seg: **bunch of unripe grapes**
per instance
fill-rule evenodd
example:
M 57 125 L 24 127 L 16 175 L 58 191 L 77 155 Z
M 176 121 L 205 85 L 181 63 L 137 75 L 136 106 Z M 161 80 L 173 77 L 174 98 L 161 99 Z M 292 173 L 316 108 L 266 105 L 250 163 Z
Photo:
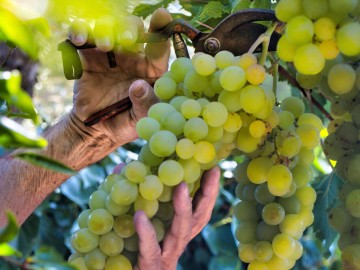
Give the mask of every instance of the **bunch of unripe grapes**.
M 336 161 L 335 169 L 337 173 L 343 180 L 344 184 L 340 192 L 338 205 L 332 210 L 329 216 L 329 223 L 341 234 L 338 245 L 342 252 L 344 269 L 360 269 L 360 249 L 358 231 L 359 217 L 360 193 L 359 189 L 360 165 L 359 131 L 360 123 L 359 119 L 360 107 L 360 72 L 357 61 L 360 54 L 360 0 L 346 0 L 342 1 L 330 0 L 317 1 L 305 0 L 281 0 L 276 8 L 276 14 L 279 20 L 286 22 L 285 34 L 281 37 L 277 48 L 279 57 L 286 62 L 293 62 L 297 72 L 296 79 L 304 89 L 316 89 L 331 102 L 331 115 L 334 119 L 329 124 L 327 128 L 329 134 L 324 142 L 324 152 L 330 160 Z
M 248 263 L 248 270 L 263 269 L 291 269 L 297 260 L 302 256 L 303 250 L 300 240 L 305 229 L 313 223 L 314 217 L 312 211 L 316 198 L 316 191 L 311 187 L 310 182 L 313 178 L 311 165 L 314 159 L 314 148 L 320 144 L 320 131 L 323 127 L 321 119 L 312 113 L 305 113 L 305 106 L 301 99 L 296 97 L 288 97 L 283 100 L 279 108 L 275 108 L 273 118 L 276 119 L 274 127 L 267 135 L 264 142 L 260 145 L 257 151 L 246 155 L 247 159 L 236 167 L 234 176 L 238 182 L 236 189 L 236 195 L 241 201 L 234 208 L 234 215 L 239 222 L 235 235 L 239 243 L 238 251 L 241 260 Z
M 131 269 L 136 262 L 138 247 L 138 238 L 134 228 L 133 215 L 138 210 L 143 210 L 155 227 L 158 241 L 161 242 L 172 217 L 172 190 L 181 182 L 186 182 L 192 196 L 199 187 L 202 173 L 217 164 L 219 160 L 225 158 L 235 149 L 244 153 L 253 153 L 264 142 L 267 135 L 277 124 L 276 115 L 274 111 L 275 98 L 271 89 L 265 89 L 261 84 L 265 78 L 265 68 L 257 63 L 256 55 L 247 53 L 238 57 L 227 51 L 221 51 L 213 57 L 203 53 L 196 53 L 192 59 L 179 58 L 174 61 L 169 71 L 156 81 L 154 90 L 160 101 L 149 109 L 147 117 L 141 119 L 136 126 L 138 136 L 146 142 L 142 147 L 137 160 L 130 162 L 124 166 L 119 174 L 110 174 L 89 199 L 89 207 L 80 214 L 78 220 L 79 229 L 72 234 L 71 243 L 74 252 L 69 259 L 70 263 L 77 266 L 80 270 L 85 269 L 98 270 Z

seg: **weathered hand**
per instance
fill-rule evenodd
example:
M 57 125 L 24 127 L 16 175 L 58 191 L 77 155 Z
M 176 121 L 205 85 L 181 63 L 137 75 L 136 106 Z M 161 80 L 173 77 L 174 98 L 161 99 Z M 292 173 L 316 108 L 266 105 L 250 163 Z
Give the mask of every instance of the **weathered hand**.
M 219 185 L 220 169 L 216 167 L 206 172 L 205 172 L 202 178 L 201 187 L 198 191 L 193 201 L 190 196 L 186 184 L 182 183 L 175 188 L 173 196 L 174 216 L 171 225 L 166 234 L 161 246 L 158 244 L 155 231 L 150 221 L 142 211 L 137 212 L 134 217 L 134 222 L 139 238 L 139 252 L 138 263 L 134 270 L 175 270 L 179 258 L 190 240 L 196 236 L 209 221 L 216 199 L 219 189 Z
M 82 45 L 89 40 L 93 40 L 98 48 L 81 50 L 80 55 L 83 68 L 83 76 L 74 83 L 74 106 L 72 114 L 82 122 L 94 113 L 130 95 L 133 105 L 131 109 L 107 120 L 99 123 L 86 130 L 86 132 L 102 133 L 108 137 L 117 145 L 132 141 L 136 138 L 134 126 L 137 120 L 146 115 L 150 106 L 157 101 L 150 85 L 167 70 L 170 51 L 170 41 L 146 44 L 145 48 L 139 44 L 135 44 L 138 34 L 144 31 L 144 25 L 138 17 L 131 16 L 127 20 L 126 26 L 117 24 L 115 19 L 107 17 L 96 21 L 93 31 L 84 21 L 75 21 L 70 28 L 69 39 L 76 45 Z M 155 31 L 162 28 L 171 21 L 171 17 L 166 9 L 158 9 L 151 18 L 149 31 Z M 116 68 L 109 68 L 106 52 L 114 50 L 117 64 Z

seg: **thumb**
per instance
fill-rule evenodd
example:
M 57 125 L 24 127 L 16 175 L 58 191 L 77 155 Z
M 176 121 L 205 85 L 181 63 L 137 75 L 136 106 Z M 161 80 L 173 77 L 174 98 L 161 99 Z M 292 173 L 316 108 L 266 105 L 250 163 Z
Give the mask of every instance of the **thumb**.
M 131 85 L 129 89 L 129 96 L 132 103 L 132 109 L 131 111 L 133 119 L 136 121 L 146 116 L 150 107 L 157 102 L 158 102 L 158 99 L 154 93 L 153 89 L 146 81 L 142 80 L 135 80 Z

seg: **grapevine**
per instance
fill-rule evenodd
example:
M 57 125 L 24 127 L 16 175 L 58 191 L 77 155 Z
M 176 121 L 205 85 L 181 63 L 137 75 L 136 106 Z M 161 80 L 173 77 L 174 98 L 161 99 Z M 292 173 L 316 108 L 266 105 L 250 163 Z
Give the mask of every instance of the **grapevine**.
M 330 0 L 326 1 L 295 1 L 281 0 L 275 10 L 278 18 L 287 24 L 285 32 L 278 46 L 278 56 L 284 61 L 293 63 L 297 71 L 296 78 L 301 87 L 317 91 L 328 99 L 331 105 L 330 112 L 331 120 L 327 127 L 328 135 L 325 139 L 323 149 L 326 155 L 335 165 L 335 172 L 340 176 L 344 183 L 339 193 L 339 199 L 329 213 L 329 223 L 340 235 L 338 246 L 342 252 L 343 269 L 360 269 L 359 255 L 360 251 L 360 242 L 358 237 L 360 192 L 360 186 L 358 170 L 359 164 L 359 125 L 358 118 L 360 105 L 358 57 L 360 53 L 360 31 L 359 14 L 360 2 L 355 0 L 337 1 Z
M 80 269 L 131 269 L 136 263 L 138 240 L 133 222 L 134 212 L 143 210 L 155 227 L 158 241 L 161 242 L 172 219 L 172 189 L 183 181 L 188 185 L 189 192 L 192 197 L 199 187 L 202 173 L 230 155 L 242 155 L 246 159 L 235 168 L 234 176 L 238 183 L 235 192 L 239 201 L 234 207 L 234 216 L 238 222 L 235 236 L 238 242 L 238 253 L 240 260 L 248 265 L 246 269 L 291 269 L 304 252 L 300 241 L 305 231 L 314 221 L 313 209 L 317 194 L 311 184 L 313 176 L 311 167 L 315 157 L 313 150 L 321 144 L 320 133 L 324 127 L 321 118 L 305 110 L 305 105 L 301 98 L 290 96 L 279 102 L 276 96 L 276 74 L 272 77 L 275 82 L 270 86 L 265 82 L 269 68 L 265 67 L 268 40 L 264 38 L 262 55 L 254 54 L 252 49 L 247 53 L 237 56 L 228 51 L 220 51 L 214 56 L 198 52 L 191 58 L 177 58 L 167 72 L 155 82 L 154 91 L 161 101 L 150 108 L 148 115 L 137 123 L 136 129 L 138 136 L 146 142 L 140 151 L 139 158 L 126 164 L 119 174 L 110 174 L 89 199 L 89 209 L 83 210 L 78 219 L 79 229 L 72 234 L 71 243 L 74 252 L 68 261 Z M 315 1 L 297 0 L 281 0 L 275 10 L 277 18 L 287 24 L 278 44 L 277 53 L 270 56 L 273 61 L 275 56 L 285 63 L 293 64 L 297 72 L 295 80 L 304 93 L 312 88 L 331 101 L 330 123 L 327 127 L 328 135 L 323 144 L 324 152 L 330 160 L 336 162 L 335 170 L 344 181 L 338 204 L 329 212 L 329 223 L 341 234 L 338 245 L 342 252 L 344 269 L 359 269 L 360 170 L 358 165 L 360 161 L 359 137 L 360 85 L 356 58 L 360 53 L 360 24 L 357 20 L 360 3 L 355 0 L 348 0 L 340 5 L 334 0 Z M 272 24 L 269 29 L 274 30 L 276 24 Z
M 161 101 L 150 108 L 148 116 L 140 120 L 136 127 L 139 137 L 147 141 L 140 151 L 138 159 L 125 165 L 120 174 L 111 174 L 89 198 L 90 209 L 84 210 L 79 217 L 79 230 L 72 235 L 72 246 L 75 252 L 68 261 L 81 268 L 110 269 L 115 265 L 122 269 L 132 269 L 134 255 L 138 250 L 136 233 L 132 222 L 134 211 L 141 210 L 152 220 L 160 242 L 171 219 L 171 194 L 174 187 L 183 181 L 187 183 L 191 196 L 197 190 L 202 173 L 230 155 L 235 150 L 247 157 L 247 161 L 239 165 L 235 172 L 238 182 L 237 195 L 241 202 L 235 206 L 234 213 L 239 222 L 236 237 L 239 242 L 239 258 L 249 264 L 249 269 L 263 265 L 271 268 L 279 264 L 289 269 L 302 254 L 302 247 L 299 240 L 303 232 L 313 221 L 312 208 L 317 194 L 308 183 L 312 179 L 309 167 L 314 157 L 311 150 L 319 144 L 319 132 L 323 124 L 318 117 L 304 111 L 305 106 L 299 98 L 289 97 L 278 106 L 272 88 L 263 84 L 267 70 L 259 63 L 256 55 L 249 53 L 238 56 L 224 50 L 213 57 L 203 53 L 196 53 L 192 59 L 182 58 L 176 59 L 168 72 L 156 81 L 154 91 Z

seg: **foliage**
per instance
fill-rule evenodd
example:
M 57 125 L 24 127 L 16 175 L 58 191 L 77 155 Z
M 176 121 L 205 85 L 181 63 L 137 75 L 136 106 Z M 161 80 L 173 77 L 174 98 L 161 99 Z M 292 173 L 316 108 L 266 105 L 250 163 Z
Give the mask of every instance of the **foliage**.
M 69 236 L 74 227 L 76 217 L 86 206 L 89 196 L 112 170 L 115 165 L 136 156 L 143 142 L 136 140 L 133 144 L 126 145 L 96 164 L 82 170 L 67 181 L 45 201 L 38 208 L 19 229 L 12 214 L 8 215 L 8 224 L 0 233 L 0 269 L 44 269 L 51 267 L 51 269 L 68 270 L 73 269 L 63 261 L 69 256 Z M 175 1 L 164 0 L 153 3 L 138 1 L 92 1 L 90 5 L 87 1 L 52 1 L 45 18 L 40 17 L 29 20 L 23 20 L 15 15 L 16 8 L 10 2 L 0 0 L 0 41 L 6 41 L 9 45 L 20 48 L 33 58 L 37 60 L 42 53 L 40 43 L 46 41 L 50 31 L 49 23 L 55 22 L 57 29 L 53 35 L 59 35 L 63 30 L 61 23 L 67 23 L 76 16 L 93 19 L 105 15 L 114 10 L 133 9 L 133 14 L 146 19 L 159 7 L 169 8 Z M 234 193 L 235 181 L 231 175 L 234 166 L 230 161 L 224 161 L 221 166 L 224 175 L 231 176 L 222 178 L 222 187 L 210 222 L 201 233 L 188 246 L 179 263 L 179 269 L 215 270 L 220 269 L 245 269 L 238 259 L 234 233 L 235 221 L 232 217 L 232 207 L 236 202 Z M 47 142 L 38 134 L 30 135 L 30 131 L 12 119 L 16 118 L 29 119 L 36 128 L 44 120 L 39 116 L 30 96 L 20 86 L 21 78 L 18 71 L 1 71 L 2 66 L 0 62 L 0 146 L 8 150 L 21 147 L 30 148 L 43 148 Z M 337 236 L 326 220 L 329 207 L 336 203 L 337 193 L 342 182 L 335 174 L 327 175 L 317 166 L 318 180 L 313 184 L 319 194 L 314 211 L 316 218 L 312 231 L 308 231 L 302 241 L 305 249 L 304 255 L 294 269 L 336 269 L 337 252 L 336 247 L 334 252 L 333 243 Z M 228 15 L 244 8 L 274 8 L 272 0 L 229 0 L 197 1 L 179 0 L 182 10 L 172 14 L 174 18 L 182 17 L 204 32 L 215 26 Z M 9 157 L 23 159 L 34 164 L 58 171 L 73 174 L 74 172 L 59 162 L 27 150 L 27 152 Z M 316 163 L 324 158 L 319 153 Z M 322 99 L 322 105 L 327 106 L 326 102 Z

